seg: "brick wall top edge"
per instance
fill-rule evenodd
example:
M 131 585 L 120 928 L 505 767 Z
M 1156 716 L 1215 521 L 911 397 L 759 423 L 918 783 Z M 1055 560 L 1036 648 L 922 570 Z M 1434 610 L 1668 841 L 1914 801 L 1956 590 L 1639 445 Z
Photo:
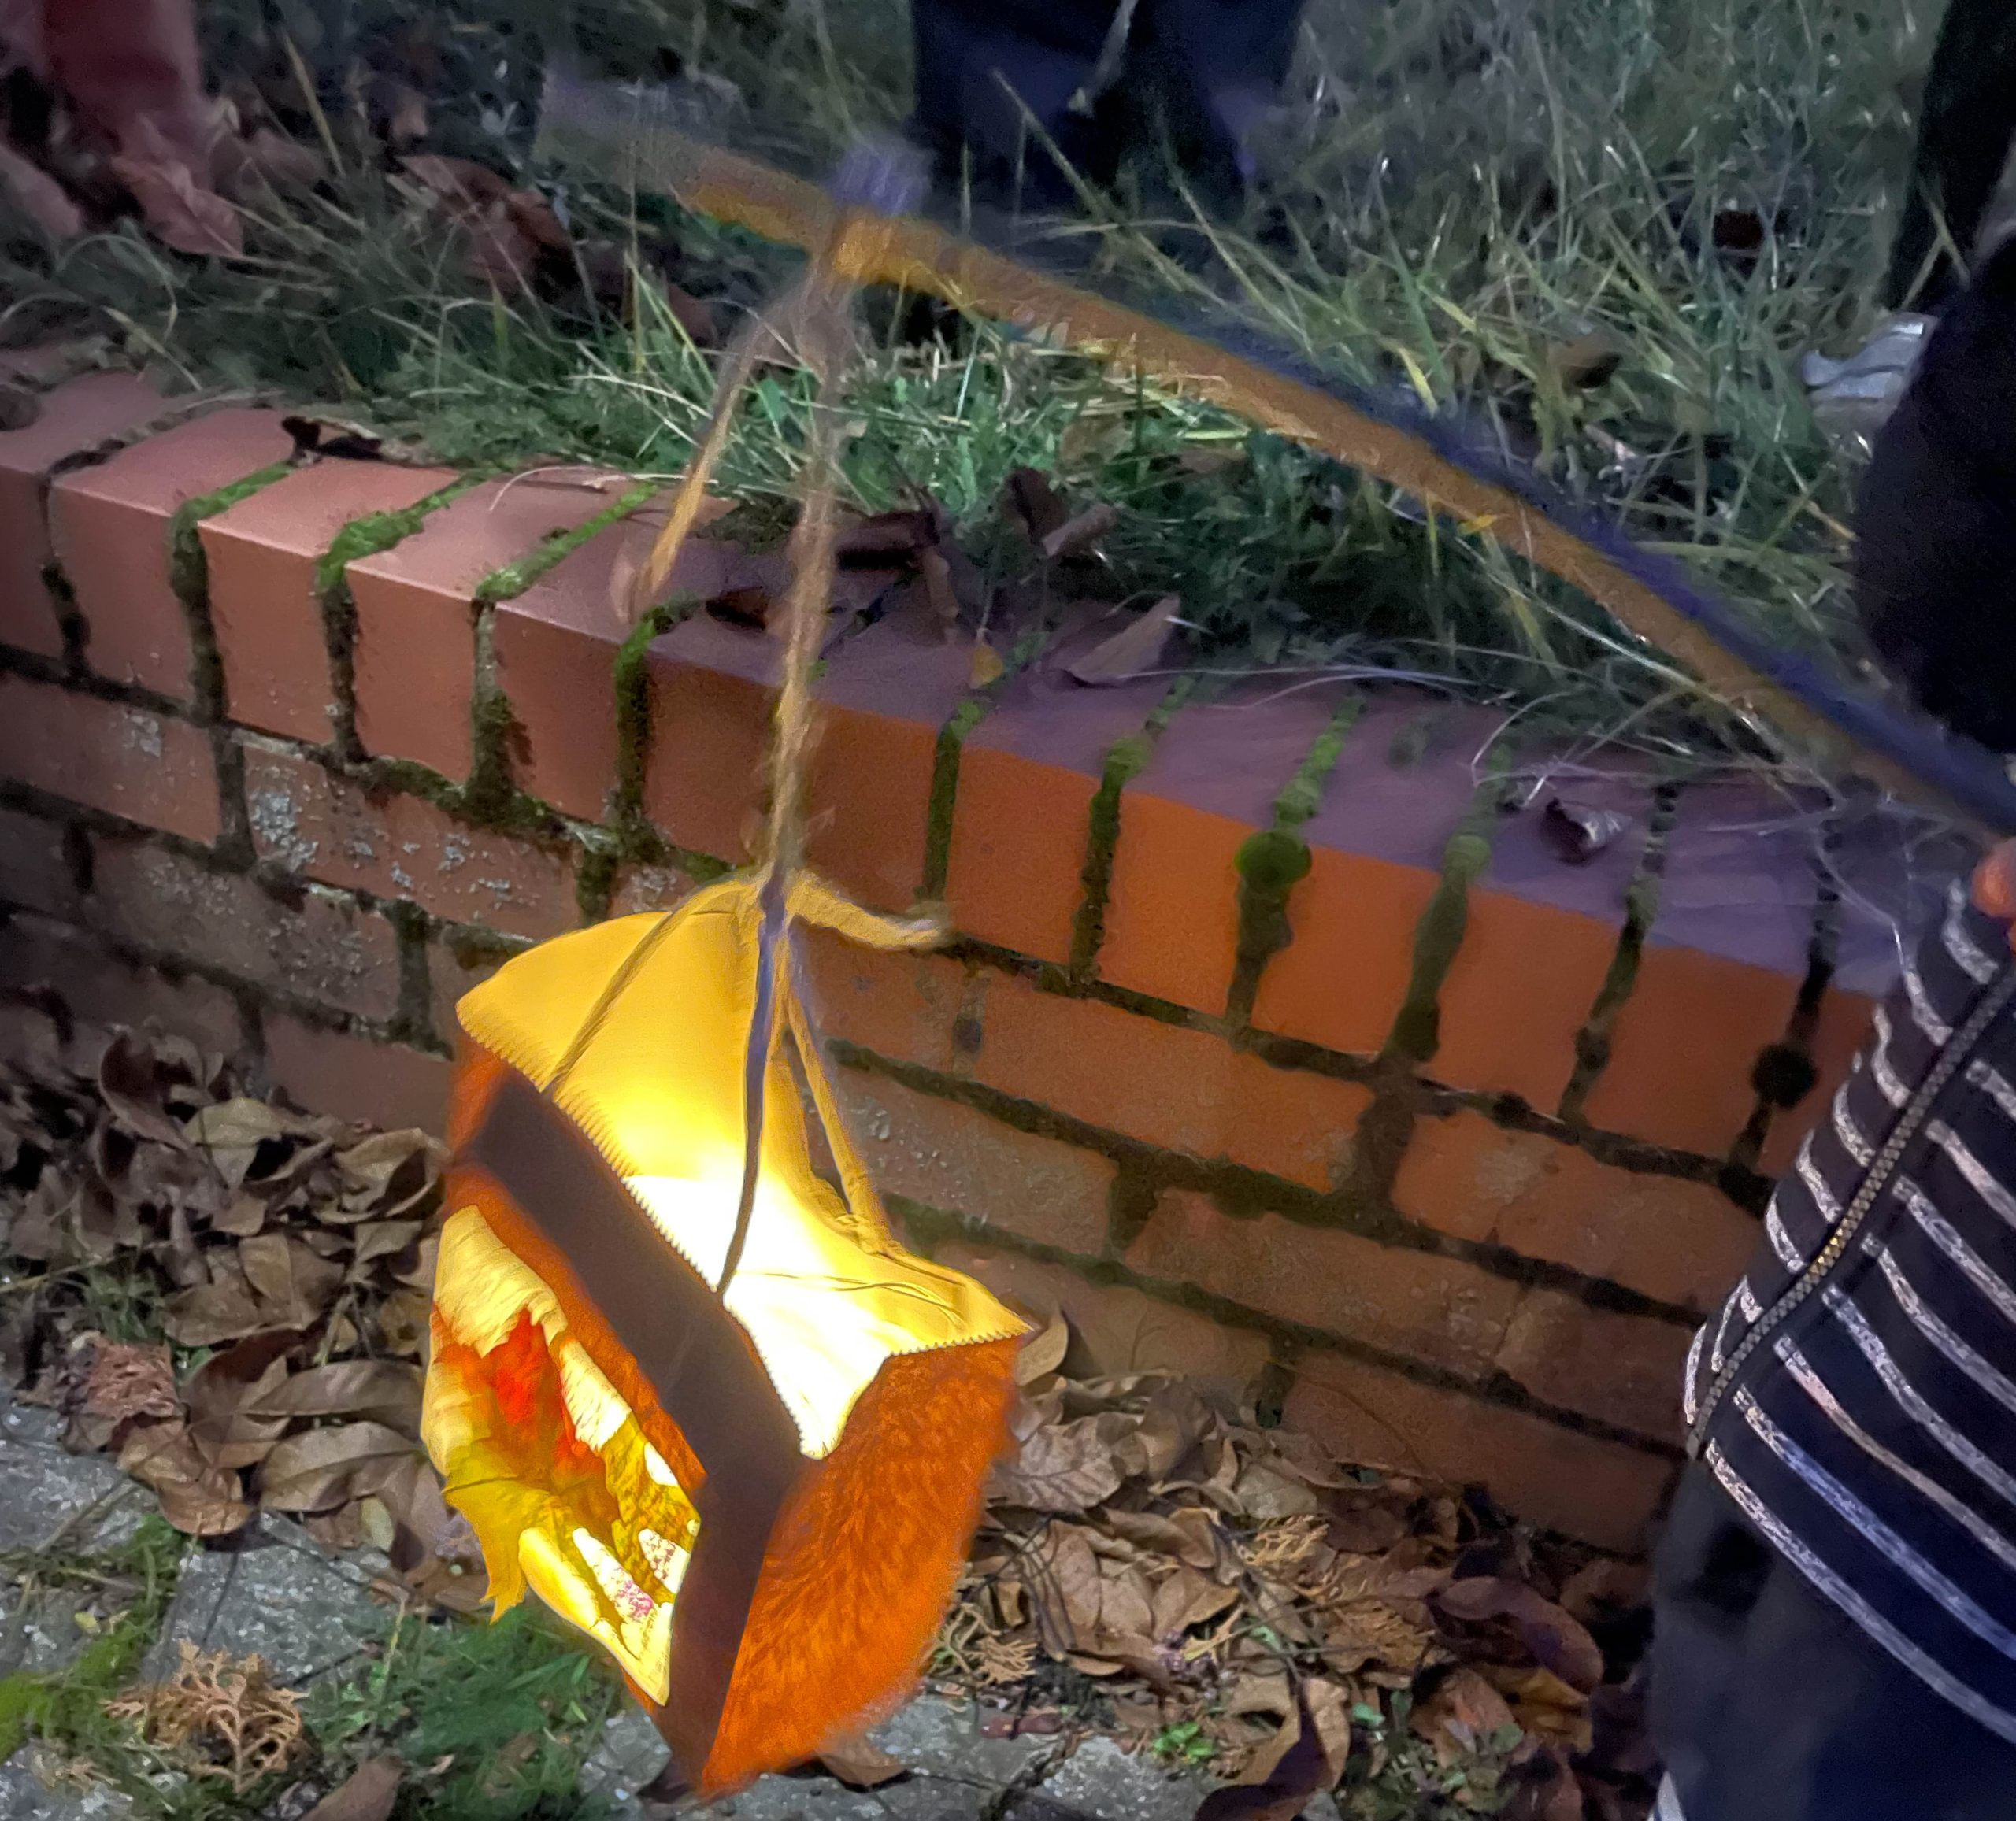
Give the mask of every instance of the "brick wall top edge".
M 946 640 L 928 604 L 908 590 L 876 623 L 831 649 L 817 692 L 821 701 L 832 707 L 928 724 L 935 732 L 968 693 L 973 647 L 964 637 Z
M 169 511 L 287 457 L 295 446 L 277 410 L 228 406 L 203 413 L 129 444 L 102 463 L 62 476 L 54 483 L 54 494 L 139 504 L 153 510 Z
M 1087 687 L 1067 675 L 1067 667 L 1119 628 L 1117 621 L 1087 612 L 1032 665 L 1005 682 L 994 709 L 966 742 L 969 750 L 1003 750 L 1021 757 L 1098 777 L 1107 752 L 1116 742 L 1140 730 L 1151 712 L 1169 691 L 1170 676 L 1146 676 L 1109 687 Z
M 140 376 L 124 372 L 87 374 L 62 383 L 44 396 L 36 419 L 22 428 L 0 433 L 0 472 L 40 476 L 67 457 L 136 428 L 168 408 L 158 390 Z
M 1240 682 L 1213 700 L 1191 702 L 1173 719 L 1147 765 L 1129 788 L 1130 794 L 1166 799 L 1259 828 L 1272 825 L 1274 801 L 1293 777 L 1350 691 L 1349 686 L 1325 681 L 1310 686 L 1304 679 L 1260 677 Z
M 486 482 L 472 489 L 431 516 L 417 534 L 351 565 L 352 584 L 382 581 L 414 586 L 465 599 L 495 571 L 530 553 L 551 533 L 577 527 L 607 507 L 628 483 L 616 476 L 614 486 L 597 484 L 612 479 L 601 470 L 562 470 L 550 475 L 537 473 Z
M 1444 705 L 1412 690 L 1380 693 L 1372 699 L 1347 737 L 1321 808 L 1304 829 L 1310 844 L 1440 873 L 1447 842 L 1467 814 L 1476 794 L 1484 752 L 1503 716 Z M 1418 759 L 1396 764 L 1395 750 L 1410 746 L 1425 734 L 1428 746 Z
M 207 544 L 218 539 L 244 539 L 294 553 L 318 557 L 326 553 L 343 528 L 358 518 L 387 511 L 404 510 L 452 483 L 458 477 L 450 469 L 324 457 L 274 483 L 204 523 L 201 532 Z

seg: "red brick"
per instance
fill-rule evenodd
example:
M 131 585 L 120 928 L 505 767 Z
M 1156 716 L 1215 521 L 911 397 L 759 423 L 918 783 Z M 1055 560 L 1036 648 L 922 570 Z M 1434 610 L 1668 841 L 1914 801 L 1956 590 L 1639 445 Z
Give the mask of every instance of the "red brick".
M 388 1020 L 400 1004 L 401 972 L 397 935 L 384 918 L 317 887 L 304 887 L 298 902 L 284 902 L 246 876 L 215 872 L 162 849 L 129 841 L 95 841 L 94 890 L 86 916 L 94 927 L 151 954 L 187 960 L 360 1016 Z
M 145 826 L 205 842 L 216 840 L 220 828 L 220 810 L 213 755 L 208 735 L 183 721 L 16 676 L 0 675 L 0 775 Z
M 233 409 L 213 412 L 127 447 L 102 465 L 61 476 L 52 487 L 49 504 L 50 530 L 57 556 L 87 628 L 87 660 L 98 674 L 184 700 L 191 694 L 191 649 L 187 609 L 170 583 L 170 523 L 179 508 L 287 457 L 295 446 L 277 411 Z
M 433 915 L 518 935 L 542 938 L 573 927 L 580 921 L 570 857 L 545 847 L 462 824 L 422 798 L 395 793 L 376 798 L 314 762 L 247 742 L 244 750 L 246 803 L 258 853 L 311 879 L 415 903 Z
M 1517 812 L 1497 816 L 1489 828 L 1490 862 L 1469 892 L 1467 928 L 1439 993 L 1439 1046 L 1425 1072 L 1458 1089 L 1515 1093 L 1544 1111 L 1556 1108 L 1576 1067 L 1575 1043 L 1612 964 L 1625 919 L 1627 895 L 1638 868 L 1654 805 L 1642 783 L 1577 767 L 1560 782 L 1558 794 L 1586 812 L 1610 812 L 1624 818 L 1622 831 L 1583 863 L 1566 862 L 1547 832 L 1547 811 L 1557 791 L 1544 789 Z
M 1270 681 L 1236 690 L 1228 698 L 1188 706 L 1170 723 L 1144 770 L 1125 794 L 1099 967 L 1100 978 L 1132 990 L 1217 1016 L 1225 1010 L 1235 964 L 1238 933 L 1238 851 L 1253 832 L 1273 826 L 1274 804 L 1337 710 L 1340 691 L 1333 687 L 1285 691 Z
M 1091 1151 L 1017 1131 L 969 1107 L 919 1093 L 884 1078 L 847 1072 L 838 1084 L 850 1132 L 880 1190 L 980 1220 L 1020 1238 L 1095 1257 L 1105 1250 L 1109 1197 L 1117 1169 L 1110 1160 Z
M 1073 1338 L 1063 1367 L 1076 1376 L 1114 1376 L 1139 1372 L 1175 1372 L 1240 1408 L 1249 1407 L 1258 1377 L 1269 1361 L 1270 1345 L 1261 1334 L 1221 1325 L 1202 1315 L 1125 1286 L 1092 1283 L 1064 1266 L 957 1242 L 936 1249 L 936 1261 L 976 1278 L 995 1294 L 1040 1323 L 1061 1311 L 1069 1322 Z
M 1474 886 L 1469 896 L 1466 932 L 1440 988 L 1438 1002 L 1438 1046 L 1423 1072 L 1456 1089 L 1514 1093 L 1544 1111 L 1556 1108 L 1577 1065 L 1576 1039 L 1602 987 L 1617 949 L 1618 927 Z
M 1063 667 L 1114 628 L 1102 617 L 1067 636 L 1045 660 L 1008 681 L 994 709 L 963 743 L 951 834 L 947 894 L 957 927 L 969 935 L 1054 963 L 1069 960 L 1087 854 L 1090 807 L 1102 776 L 1106 755 L 1117 742 L 1140 732 L 1167 692 L 1167 680 L 1155 678 L 1091 690 L 1071 681 Z
M 1410 697 L 1378 701 L 1368 709 L 1349 735 L 1321 808 L 1304 827 L 1313 859 L 1310 874 L 1292 890 L 1287 908 L 1294 939 L 1269 962 L 1261 977 L 1253 1017 L 1256 1026 L 1348 1053 L 1372 1054 L 1384 1047 L 1403 1001 L 1411 972 L 1417 925 L 1440 885 L 1447 844 L 1469 812 L 1476 794 L 1474 755 L 1489 738 L 1495 722 L 1465 715 L 1438 724 Z M 1395 762 L 1394 753 L 1419 742 L 1424 728 L 1440 728 L 1425 756 L 1406 765 Z
M 1695 950 L 1647 945 L 1636 982 L 1612 1031 L 1610 1057 L 1584 1104 L 1585 1116 L 1593 1127 L 1712 1157 L 1725 1157 L 1755 1110 L 1753 1070 L 1763 1050 L 1783 1038 L 1800 986 L 1798 979 Z
M 1496 1364 L 1541 1401 L 1676 1444 L 1684 1434 L 1680 1401 L 1682 1373 L 1692 1336 L 1692 1328 L 1648 1318 L 1592 1308 L 1571 1296 L 1548 1288 L 1528 1290 L 1505 1331 Z
M 752 857 L 758 830 L 776 694 L 771 681 L 780 652 L 776 641 L 754 631 L 732 627 L 703 613 L 691 616 L 651 645 L 646 656 L 650 711 L 643 804 L 647 817 L 678 846 L 738 864 Z
M 1075 917 L 1084 895 L 1082 878 L 1096 777 L 975 745 L 970 739 L 962 754 L 951 843 L 948 895 L 958 927 L 968 935 L 1030 956 L 1060 963 L 1069 958 Z
M 859 901 L 890 911 L 907 909 L 918 894 L 925 875 L 931 793 L 939 728 L 967 694 L 972 653 L 965 641 L 947 642 L 925 604 L 907 597 L 873 625 L 832 650 L 818 689 L 822 722 L 808 781 L 810 863 Z
M 891 953 L 865 949 L 825 930 L 803 929 L 798 938 L 809 1009 L 816 1025 L 826 1037 L 845 1040 L 888 1057 L 943 1071 L 955 1070 L 962 1064 L 954 1041 L 954 1025 L 969 996 L 981 990 L 962 965 L 939 956 Z
M 617 779 L 617 729 L 613 668 L 629 627 L 623 617 L 624 576 L 644 561 L 663 522 L 662 513 L 647 507 L 582 542 L 520 596 L 499 604 L 491 630 L 497 680 L 510 701 L 517 729 L 513 753 L 517 782 L 532 795 L 567 813 L 591 822 L 602 820 Z M 690 540 L 675 568 L 667 594 L 714 592 L 729 561 L 724 546 L 704 537 Z M 710 518 L 724 508 L 723 502 L 710 502 Z
M 487 952 L 480 958 L 458 957 L 455 945 L 448 940 L 430 942 L 428 951 L 432 1028 L 435 1037 L 452 1047 L 461 1033 L 455 1009 L 462 996 L 496 972 L 506 957 Z
M 244 1033 L 236 1002 L 229 992 L 190 975 L 175 979 L 154 969 L 132 966 L 106 951 L 90 935 L 67 923 L 19 914 L 0 929 L 0 986 L 15 990 L 32 986 L 54 988 L 76 1019 L 101 1026 L 150 1027 L 192 1040 L 207 1052 L 235 1057 L 243 1047 Z
M 1870 1035 L 1874 1001 L 1860 994 L 1836 990 L 1827 993 L 1820 1003 L 1814 1029 L 1807 1047 L 1817 1076 L 1815 1086 L 1792 1107 L 1774 1109 L 1758 1166 L 1762 1173 L 1775 1178 L 1791 1168 L 1807 1131 L 1826 1116 L 1836 1093 L 1851 1072 L 1854 1061 Z
M 67 919 L 76 913 L 81 896 L 65 849 L 65 831 L 61 823 L 0 808 L 0 897 L 13 905 Z
M 1348 1161 L 1352 1134 L 1371 1095 L 1364 1087 L 1308 1072 L 1277 1068 L 1205 1032 L 1188 1030 L 1101 1003 L 1043 993 L 1018 976 L 990 975 L 980 1013 L 984 1029 L 973 1072 L 988 1086 L 1145 1142 L 1208 1160 L 1221 1158 L 1328 1190 Z
M 354 665 L 357 735 L 367 752 L 417 761 L 459 782 L 472 768 L 471 720 L 475 590 L 495 572 L 526 557 L 554 532 L 575 528 L 611 504 L 606 477 L 594 472 L 559 471 L 491 482 L 477 487 L 429 517 L 420 531 L 389 550 L 351 564 L 348 575 L 358 616 Z
M 1192 1284 L 1256 1311 L 1481 1378 L 1497 1356 L 1522 1292 L 1519 1286 L 1463 1262 L 1410 1249 L 1383 1245 L 1341 1230 L 1314 1228 L 1270 1213 L 1247 1221 L 1230 1220 L 1207 1197 L 1184 1191 L 1164 1191 L 1152 1216 L 1126 1254 L 1128 1266 L 1144 1275 Z
M 233 719 L 265 731 L 322 744 L 333 737 L 332 687 L 322 609 L 315 587 L 316 565 L 346 525 L 361 518 L 412 506 L 456 478 L 449 470 L 325 458 L 298 470 L 201 524 L 198 532 L 208 559 L 211 611 L 222 661 L 228 712 Z
M 439 1136 L 443 1133 L 453 1068 L 447 1060 L 398 1045 L 309 1025 L 285 1014 L 269 1012 L 265 1016 L 266 1063 L 272 1083 L 302 1109 L 389 1130 L 421 1129 Z
M 1309 1434 L 1344 1460 L 1458 1484 L 1482 1482 L 1500 1504 L 1532 1522 L 1612 1549 L 1636 1552 L 1646 1547 L 1651 1522 L 1674 1468 L 1662 1459 L 1564 1429 L 1544 1419 L 1435 1387 L 1338 1355 L 1311 1353 L 1303 1356 L 1284 1411 L 1284 1427 Z
M 1439 883 L 1436 875 L 1325 849 L 1313 850 L 1311 872 L 1290 893 L 1287 915 L 1295 937 L 1286 949 L 1272 957 L 1262 974 L 1252 1016 L 1255 1027 L 1349 1053 L 1371 1056 L 1383 1048 L 1403 1002 L 1412 966 L 1415 930 Z
M 1718 1305 L 1747 1264 L 1758 1234 L 1757 1222 L 1710 1185 L 1670 1176 L 1618 1170 L 1544 1134 L 1507 1131 L 1474 1112 L 1461 1112 L 1443 1119 L 1419 1120 L 1394 1184 L 1393 1201 L 1402 1213 L 1465 1238 L 1495 1241 L 1525 1256 L 1559 1264 L 1703 1313 Z
M 674 909 L 696 889 L 696 882 L 681 869 L 673 866 L 641 865 L 623 868 L 613 891 L 607 915 L 612 918 L 645 912 Z
M 45 516 L 44 489 L 48 475 L 58 465 L 140 427 L 169 408 L 154 388 L 135 375 L 96 372 L 69 381 L 43 396 L 36 420 L 22 429 L 0 433 L 0 641 L 50 657 L 61 654 L 63 645 L 58 605 L 46 587 L 44 572 L 54 559 Z

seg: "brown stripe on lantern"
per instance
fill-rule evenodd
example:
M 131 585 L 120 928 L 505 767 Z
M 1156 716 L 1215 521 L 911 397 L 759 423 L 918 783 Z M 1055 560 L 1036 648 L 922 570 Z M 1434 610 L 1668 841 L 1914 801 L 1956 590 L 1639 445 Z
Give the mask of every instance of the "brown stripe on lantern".
M 549 1286 L 573 1324 L 577 1311 L 594 1315 L 576 1328 L 593 1358 L 603 1333 L 627 1353 L 701 1466 L 702 1483 L 687 1490 L 699 1517 L 698 1538 L 673 1610 L 670 1690 L 665 1705 L 645 1702 L 690 1779 L 698 1781 L 713 1747 L 768 1545 L 780 1512 L 809 1464 L 799 1452 L 797 1430 L 747 1334 L 709 1286 L 660 1232 L 595 1146 L 521 1075 L 508 1070 L 461 1160 L 495 1182 L 514 1214 L 498 1234 Z M 632 1375 L 595 1361 L 618 1386 Z

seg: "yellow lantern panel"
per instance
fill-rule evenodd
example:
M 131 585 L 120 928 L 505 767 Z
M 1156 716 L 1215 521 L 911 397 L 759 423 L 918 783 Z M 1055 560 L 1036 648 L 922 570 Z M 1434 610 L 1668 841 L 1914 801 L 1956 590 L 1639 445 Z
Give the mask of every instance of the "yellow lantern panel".
M 843 1127 L 788 969 L 776 998 L 836 1167 L 837 1185 L 812 1166 L 806 1105 L 782 1042 L 773 1045 L 765 1083 L 760 1171 L 741 1257 L 724 1295 L 718 1291 L 743 1188 L 744 1060 L 755 1001 L 759 913 L 753 885 L 735 879 L 699 892 L 676 912 L 619 920 L 547 942 L 507 964 L 458 1008 L 470 1042 L 458 1068 L 423 1433 L 453 1504 L 476 1529 L 499 1612 L 530 1590 L 608 1649 L 705 1794 L 802 1760 L 901 1698 L 928 1648 L 978 1512 L 984 1473 L 1003 1442 L 1020 1321 L 974 1282 L 899 1245 Z

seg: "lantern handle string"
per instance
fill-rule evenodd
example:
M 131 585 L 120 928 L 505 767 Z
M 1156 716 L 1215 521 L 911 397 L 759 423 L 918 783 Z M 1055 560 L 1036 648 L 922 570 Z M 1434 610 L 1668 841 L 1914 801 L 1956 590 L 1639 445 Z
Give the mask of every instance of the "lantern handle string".
M 835 572 L 841 384 L 854 339 L 850 307 L 857 286 L 839 276 L 847 240 L 862 229 L 862 211 L 842 213 L 795 292 L 800 355 L 816 380 L 800 491 L 802 507 L 789 546 L 791 579 L 782 622 L 785 642 L 770 761 L 769 808 L 760 862 L 754 991 L 744 1059 L 744 1155 L 736 1216 L 716 1290 L 724 1302 L 746 1246 L 759 1180 L 768 1081 L 779 1021 L 779 978 L 791 917 L 793 882 L 804 869 L 807 772 L 816 732 L 814 673 L 827 627 Z M 732 368 L 723 383 L 739 383 Z

